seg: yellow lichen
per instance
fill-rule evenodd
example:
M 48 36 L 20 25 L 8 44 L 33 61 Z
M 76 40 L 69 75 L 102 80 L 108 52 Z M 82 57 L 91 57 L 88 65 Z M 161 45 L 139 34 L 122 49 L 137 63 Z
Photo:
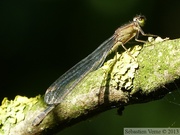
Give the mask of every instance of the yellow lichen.
M 37 98 L 40 98 L 40 96 L 38 96 L 35 98 L 31 98 L 27 99 L 29 98 L 22 96 L 17 95 L 19 96 L 16 96 L 14 100 L 8 100 L 8 98 L 6 97 L 3 99 L 2 104 L 0 107 L 0 125 L 2 125 L 6 123 L 7 125 L 7 123 L 12 124 L 14 124 L 23 120 L 24 120 L 25 116 L 25 115 L 24 111 L 26 107 L 30 107 L 38 101 Z

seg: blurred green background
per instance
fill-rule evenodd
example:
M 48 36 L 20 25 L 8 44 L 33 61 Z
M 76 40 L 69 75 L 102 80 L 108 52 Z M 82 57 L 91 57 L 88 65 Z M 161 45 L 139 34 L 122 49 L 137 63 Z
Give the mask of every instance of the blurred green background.
M 1 82 L 0 86 L 1 96 L 1 101 L 5 96 L 12 100 L 17 95 L 24 95 L 29 97 L 33 97 L 39 94 L 44 94 L 49 85 L 57 79 L 62 74 L 79 61 L 88 55 L 104 41 L 111 36 L 118 27 L 125 23 L 131 21 L 134 16 L 141 13 L 147 17 L 147 22 L 143 30 L 147 33 L 155 34 L 164 38 L 169 37 L 173 39 L 180 37 L 180 1 L 160 0 L 32 0 L 28 1 L 18 0 L 1 0 L 0 5 L 0 49 L 1 71 Z M 77 134 L 82 135 L 87 134 L 121 135 L 123 131 L 123 127 L 180 127 L 180 118 L 178 117 L 180 112 L 180 100 L 178 101 L 180 94 L 179 90 L 167 96 L 164 99 L 144 104 L 127 106 L 122 116 L 118 116 L 115 109 L 103 113 L 86 121 L 77 124 L 64 130 L 60 135 L 66 135 Z M 177 105 L 170 103 L 169 101 L 177 102 Z

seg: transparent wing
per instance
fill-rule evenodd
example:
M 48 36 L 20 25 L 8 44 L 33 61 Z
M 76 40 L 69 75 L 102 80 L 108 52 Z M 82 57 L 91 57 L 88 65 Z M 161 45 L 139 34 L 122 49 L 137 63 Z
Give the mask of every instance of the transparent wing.
M 115 41 L 115 36 L 113 35 L 99 46 L 98 48 L 89 55 L 74 66 L 57 79 L 46 91 L 44 99 L 46 103 L 50 105 L 54 105 L 60 103 L 73 89 L 87 74 L 95 70 L 100 67 L 106 58 L 110 50 L 113 46 Z

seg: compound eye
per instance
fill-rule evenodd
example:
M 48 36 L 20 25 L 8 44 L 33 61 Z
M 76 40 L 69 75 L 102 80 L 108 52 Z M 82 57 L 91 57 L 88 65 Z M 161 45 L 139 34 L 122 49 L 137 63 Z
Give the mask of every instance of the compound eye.
M 139 17 L 139 19 L 137 20 L 140 26 L 144 26 L 145 22 L 145 18 L 143 17 Z
M 139 15 L 135 17 L 134 16 L 133 21 L 139 24 L 139 26 L 142 26 L 140 27 L 144 26 L 146 18 L 144 16 L 140 15 Z

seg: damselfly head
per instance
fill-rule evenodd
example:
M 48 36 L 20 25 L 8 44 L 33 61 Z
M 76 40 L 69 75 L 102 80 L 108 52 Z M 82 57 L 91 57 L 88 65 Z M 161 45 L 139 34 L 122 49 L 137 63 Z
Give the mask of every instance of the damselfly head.
M 145 16 L 141 15 L 139 15 L 133 18 L 133 22 L 137 23 L 139 26 L 143 27 L 145 23 L 146 19 Z

